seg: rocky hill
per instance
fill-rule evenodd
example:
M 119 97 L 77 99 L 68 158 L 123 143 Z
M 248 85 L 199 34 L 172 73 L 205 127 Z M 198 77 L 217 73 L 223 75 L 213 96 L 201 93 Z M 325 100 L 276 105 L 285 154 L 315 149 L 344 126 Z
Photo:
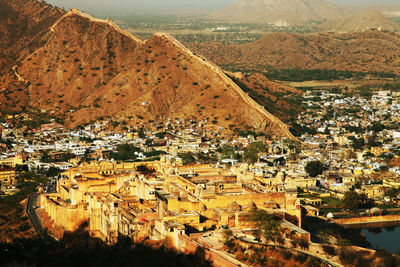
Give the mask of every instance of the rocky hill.
M 378 11 L 370 10 L 353 16 L 348 18 L 337 20 L 331 20 L 326 22 L 321 25 L 321 29 L 332 31 L 347 32 L 357 32 L 374 29 L 381 29 L 394 32 L 400 30 L 400 26 L 396 23 L 383 15 L 383 13 Z
M 349 13 L 348 11 L 329 2 L 324 0 L 240 0 L 224 9 L 216 11 L 210 14 L 210 18 L 217 20 L 224 21 L 254 23 L 267 23 L 283 25 L 296 25 L 311 21 L 323 21 L 327 19 L 338 19 L 346 17 Z
M 270 112 L 284 121 L 287 121 L 300 112 L 300 106 L 296 101 L 303 93 L 302 91 L 289 86 L 277 83 L 270 80 L 264 75 L 259 73 L 249 74 L 248 75 L 241 73 L 231 73 L 227 72 L 227 75 L 237 84 L 253 99 L 259 104 L 265 107 Z
M 251 67 L 287 69 L 289 68 L 314 69 L 324 69 L 369 72 L 369 71 L 386 72 L 400 74 L 400 36 L 395 33 L 373 30 L 363 32 L 338 34 L 334 33 L 304 34 L 272 33 L 264 36 L 258 40 L 251 43 L 243 44 L 234 44 L 226 45 L 219 43 L 204 43 L 186 44 L 191 50 L 199 54 L 220 65 L 228 65 L 235 66 L 240 65 L 246 68 Z
M 93 18 L 74 9 L 63 16 L 48 29 L 46 42 L 32 54 L 19 61 L 12 73 L 7 75 L 0 84 L 1 91 L 0 100 L 4 106 L 18 105 L 22 107 L 27 105 L 60 115 L 64 114 L 68 126 L 74 126 L 94 120 L 109 117 L 128 125 L 133 125 L 165 120 L 169 118 L 182 118 L 207 119 L 207 123 L 225 127 L 248 126 L 258 131 L 264 131 L 292 138 L 287 126 L 257 103 L 244 92 L 215 65 L 205 59 L 195 55 L 169 35 L 160 33 L 143 42 L 131 34 L 120 29 L 112 22 Z
M 29 54 L 40 47 L 45 39 L 49 27 L 59 18 L 65 13 L 63 10 L 52 7 L 43 2 L 35 0 L 0 0 L 0 73 L 2 73 L 18 60 L 20 58 Z

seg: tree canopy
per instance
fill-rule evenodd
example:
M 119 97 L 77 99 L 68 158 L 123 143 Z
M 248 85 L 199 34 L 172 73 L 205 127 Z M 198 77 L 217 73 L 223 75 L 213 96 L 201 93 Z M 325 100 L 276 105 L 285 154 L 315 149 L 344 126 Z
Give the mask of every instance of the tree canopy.
M 249 220 L 255 223 L 256 227 L 261 231 L 263 231 L 264 237 L 268 240 L 275 242 L 276 238 L 281 234 L 279 232 L 280 226 L 275 217 L 264 210 L 252 209 L 250 212 Z
M 365 142 L 364 138 L 360 137 L 362 138 L 357 139 L 357 138 L 353 136 L 349 136 L 348 139 L 352 141 L 352 147 L 356 150 L 362 149 L 365 144 Z
M 343 207 L 346 209 L 353 211 L 357 210 L 359 206 L 360 202 L 360 197 L 357 192 L 353 191 L 347 191 L 344 196 L 343 201 Z
M 262 142 L 255 142 L 251 143 L 248 149 L 244 152 L 243 157 L 243 158 L 245 161 L 246 162 L 254 164 L 255 163 L 258 161 L 258 153 L 266 151 L 266 148 L 264 143 Z
M 323 173 L 324 168 L 325 170 L 324 164 L 320 161 L 312 161 L 308 162 L 305 168 L 305 170 L 309 176 L 314 177 L 315 177 Z
M 191 164 L 195 163 L 196 161 L 196 160 L 192 152 L 189 152 L 185 153 L 179 153 L 178 155 L 181 159 L 182 157 L 182 162 L 184 165 Z
M 123 160 L 121 161 L 128 160 L 134 160 L 138 157 L 133 153 L 141 151 L 140 150 L 140 149 L 131 144 L 120 144 L 122 145 L 118 145 L 116 151 L 111 154 L 111 158 L 118 160 Z

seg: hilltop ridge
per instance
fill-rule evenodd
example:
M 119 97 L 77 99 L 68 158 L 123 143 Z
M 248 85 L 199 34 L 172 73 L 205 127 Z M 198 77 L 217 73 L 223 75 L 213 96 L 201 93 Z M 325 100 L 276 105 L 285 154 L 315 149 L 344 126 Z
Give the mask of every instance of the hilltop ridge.
M 289 69 L 297 68 L 304 69 L 323 69 L 362 72 L 382 72 L 400 74 L 400 38 L 398 34 L 390 32 L 375 30 L 350 33 L 328 33 L 306 34 L 273 33 L 264 35 L 259 39 L 253 42 L 244 44 L 224 44 L 215 42 L 201 43 L 185 43 L 189 48 L 199 54 L 220 65 Z

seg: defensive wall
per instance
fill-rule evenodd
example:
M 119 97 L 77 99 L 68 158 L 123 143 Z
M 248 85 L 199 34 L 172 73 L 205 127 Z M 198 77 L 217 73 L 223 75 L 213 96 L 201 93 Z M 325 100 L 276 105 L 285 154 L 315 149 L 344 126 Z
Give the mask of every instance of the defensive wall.
M 88 220 L 88 214 L 86 210 L 83 205 L 63 205 L 55 200 L 49 195 L 40 195 L 40 201 L 41 207 L 45 210 L 49 217 L 58 225 L 62 225 L 66 230 L 70 231 L 74 231 L 83 223 Z
M 350 218 L 346 218 L 334 219 L 333 221 L 338 224 L 343 225 L 354 225 L 371 224 L 388 223 L 392 222 L 396 222 L 400 223 L 400 214 L 396 214 L 396 215 L 373 216 L 358 217 Z

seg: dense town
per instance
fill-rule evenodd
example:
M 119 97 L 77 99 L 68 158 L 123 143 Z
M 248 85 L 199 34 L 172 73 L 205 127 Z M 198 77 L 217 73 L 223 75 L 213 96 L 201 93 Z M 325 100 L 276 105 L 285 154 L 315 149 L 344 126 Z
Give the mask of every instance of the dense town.
M 210 131 L 206 121 L 199 122 L 176 118 L 164 123 L 127 127 L 108 121 L 96 122 L 74 130 L 68 130 L 55 121 L 33 124 L 30 115 L 22 113 L 6 117 L 1 124 L 1 147 L 0 170 L 2 198 L 14 194 L 40 174 L 39 192 L 31 208 L 39 217 L 34 227 L 40 231 L 46 230 L 55 238 L 61 238 L 65 231 L 73 231 L 86 221 L 91 235 L 112 245 L 123 235 L 136 242 L 151 240 L 186 253 L 195 253 L 199 248 L 203 249 L 207 259 L 217 264 L 228 266 L 254 264 L 255 258 L 240 252 L 243 245 L 277 244 L 299 250 L 320 260 L 326 264 L 336 266 L 353 260 L 349 249 L 343 250 L 344 244 L 366 255 L 373 252 L 347 238 L 346 234 L 317 228 L 312 224 L 315 220 L 322 225 L 341 225 L 373 222 L 377 220 L 390 221 L 400 220 L 398 204 L 400 190 L 400 133 L 398 129 L 400 121 L 400 93 L 379 90 L 371 95 L 348 96 L 340 91 L 306 91 L 303 97 L 303 110 L 291 129 L 297 140 L 282 139 L 265 134 L 241 130 L 231 133 L 215 126 Z M 277 229 L 285 235 L 277 235 Z

